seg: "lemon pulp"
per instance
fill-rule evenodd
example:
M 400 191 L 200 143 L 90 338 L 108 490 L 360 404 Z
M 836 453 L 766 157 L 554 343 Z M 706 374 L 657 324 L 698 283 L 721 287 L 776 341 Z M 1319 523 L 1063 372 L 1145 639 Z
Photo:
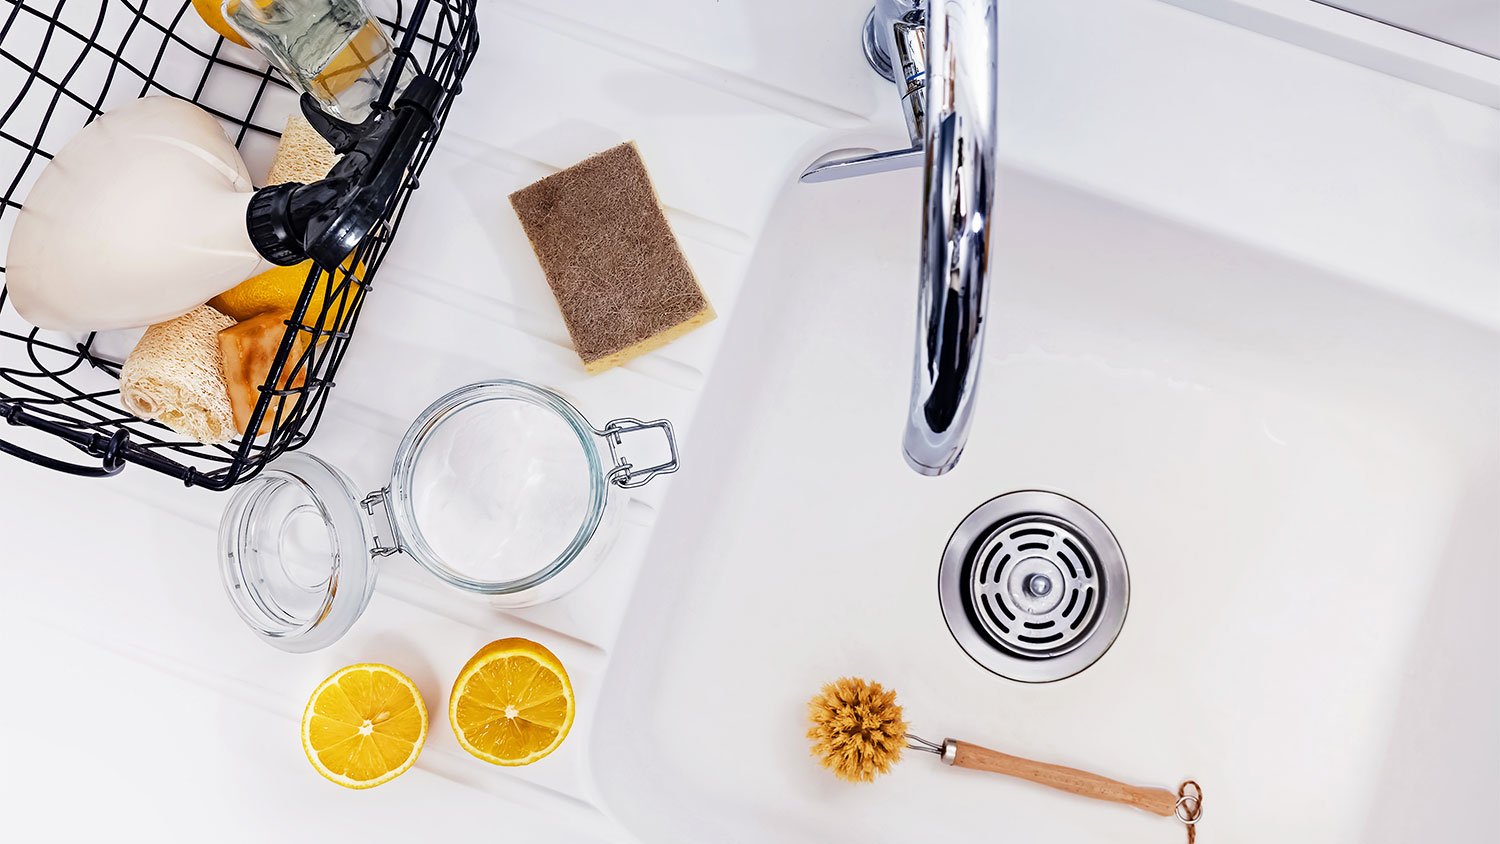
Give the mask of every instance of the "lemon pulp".
M 314 690 L 303 716 L 302 731 L 303 750 L 316 770 L 324 777 L 348 788 L 369 788 L 393 779 L 413 766 L 425 741 L 428 721 L 427 710 L 413 681 L 390 666 L 369 663 L 347 666 L 327 678 Z
M 574 693 L 568 676 L 557 656 L 540 644 L 520 637 L 492 642 L 473 656 L 458 676 L 450 700 L 450 721 L 460 745 L 474 756 L 497 765 L 516 766 L 531 764 L 554 751 L 566 737 L 575 717 Z

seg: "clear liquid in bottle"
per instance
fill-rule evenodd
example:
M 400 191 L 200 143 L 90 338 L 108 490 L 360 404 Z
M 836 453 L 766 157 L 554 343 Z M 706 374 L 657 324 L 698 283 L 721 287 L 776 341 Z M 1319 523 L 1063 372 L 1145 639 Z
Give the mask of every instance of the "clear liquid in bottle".
M 394 46 L 384 29 L 359 0 L 225 0 L 225 18 L 297 88 L 312 95 L 327 113 L 350 122 L 361 122 L 369 113 L 397 62 Z M 397 95 L 415 75 L 408 62 L 396 87 Z

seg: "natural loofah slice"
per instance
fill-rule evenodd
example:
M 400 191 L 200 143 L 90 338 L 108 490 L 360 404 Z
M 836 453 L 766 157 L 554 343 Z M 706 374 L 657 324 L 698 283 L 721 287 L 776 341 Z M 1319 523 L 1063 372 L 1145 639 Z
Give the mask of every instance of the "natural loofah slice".
M 860 678 L 846 677 L 825 685 L 817 696 L 809 701 L 808 712 L 812 725 L 806 736 L 813 741 L 812 754 L 839 777 L 852 782 L 869 782 L 888 771 L 900 758 L 905 743 L 906 725 L 894 691 Z
M 121 402 L 128 411 L 142 419 L 158 421 L 174 431 L 201 443 L 216 444 L 230 442 L 236 434 L 232 411 L 223 374 L 218 332 L 233 325 L 234 320 L 205 305 L 169 321 L 150 326 L 122 367 L 120 378 Z
M 275 158 L 267 175 L 266 185 L 274 185 L 289 182 L 308 183 L 322 179 L 331 169 L 338 158 L 331 146 L 300 113 L 293 112 L 288 119 L 278 146 Z
M 626 142 L 511 194 L 510 201 L 522 223 L 558 303 L 577 352 L 586 370 L 594 374 L 655 350 L 715 318 L 714 311 L 691 270 L 666 219 L 635 144 Z

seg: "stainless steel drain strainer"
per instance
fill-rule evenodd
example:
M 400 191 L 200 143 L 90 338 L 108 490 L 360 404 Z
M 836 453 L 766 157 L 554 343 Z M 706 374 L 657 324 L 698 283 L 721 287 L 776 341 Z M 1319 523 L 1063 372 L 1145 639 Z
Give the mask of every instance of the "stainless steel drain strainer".
M 978 664 L 999 675 L 1026 682 L 1046 682 L 1066 678 L 1088 667 L 1107 651 L 1124 623 L 1130 586 L 1124 556 L 1111 532 L 1099 517 L 1075 500 L 1050 492 L 1024 491 L 1004 494 L 981 505 L 958 526 L 945 549 L 939 573 L 939 596 L 945 620 L 956 641 Z

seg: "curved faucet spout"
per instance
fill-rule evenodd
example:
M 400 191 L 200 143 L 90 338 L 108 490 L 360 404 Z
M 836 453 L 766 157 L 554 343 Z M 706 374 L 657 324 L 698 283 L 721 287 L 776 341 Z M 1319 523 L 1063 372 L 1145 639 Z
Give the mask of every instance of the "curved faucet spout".
M 928 11 L 926 41 L 928 56 L 925 139 L 927 177 L 923 203 L 923 240 L 919 282 L 918 325 L 910 410 L 902 449 L 909 466 L 925 475 L 941 475 L 956 466 L 967 440 L 982 357 L 987 294 L 990 229 L 994 198 L 997 37 L 995 0 L 936 0 Z
M 912 143 L 909 149 L 887 152 L 852 151 L 821 157 L 802 174 L 802 182 L 826 181 L 920 165 L 926 174 L 923 204 L 917 336 L 910 410 L 902 443 L 906 462 L 921 475 L 941 475 L 956 466 L 968 437 L 983 348 L 991 221 L 994 203 L 997 45 L 996 0 L 876 0 L 862 35 L 870 66 L 897 84 Z

